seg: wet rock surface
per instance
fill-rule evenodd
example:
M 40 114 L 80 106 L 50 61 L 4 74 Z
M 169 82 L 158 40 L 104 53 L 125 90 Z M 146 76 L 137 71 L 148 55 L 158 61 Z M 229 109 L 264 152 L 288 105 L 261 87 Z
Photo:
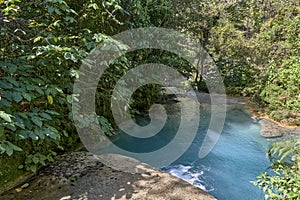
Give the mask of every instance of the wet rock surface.
M 216 199 L 204 191 L 188 183 L 169 174 L 153 168 L 136 160 L 127 157 L 116 155 L 95 156 L 89 152 L 75 152 L 57 157 L 57 159 L 54 163 L 43 169 L 34 177 L 30 180 L 26 181 L 26 188 L 17 187 L 1 195 L 0 199 L 7 200 L 13 199 L 48 200 L 53 200 L 58 199 L 62 200 L 73 199 L 83 200 L 88 199 L 99 199 L 103 200 L 120 199 L 124 199 L 173 200 L 209 200 Z M 109 166 L 100 161 L 105 159 Z
M 282 137 L 284 134 L 284 128 L 266 119 L 262 119 L 258 121 L 261 126 L 261 131 L 260 133 L 263 137 L 270 138 Z
M 300 127 L 284 127 L 270 120 L 263 118 L 257 120 L 260 123 L 261 127 L 261 132 L 260 132 L 263 137 L 270 138 L 275 138 L 284 137 L 281 139 L 291 139 L 300 137 Z

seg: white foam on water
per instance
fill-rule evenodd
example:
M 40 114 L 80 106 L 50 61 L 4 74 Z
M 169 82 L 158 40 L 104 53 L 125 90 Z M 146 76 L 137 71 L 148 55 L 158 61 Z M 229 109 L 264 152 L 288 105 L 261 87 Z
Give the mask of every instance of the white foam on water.
M 205 179 L 204 175 L 204 171 L 209 171 L 209 168 L 205 167 L 204 166 L 202 171 L 202 169 L 197 170 L 193 170 L 194 168 L 193 166 L 189 166 L 180 164 L 179 165 L 175 165 L 171 167 L 167 167 L 167 168 L 163 170 L 166 171 L 174 176 L 175 176 L 186 181 L 199 188 L 208 192 L 210 192 L 214 190 L 214 188 L 210 186 L 208 187 L 203 179 Z

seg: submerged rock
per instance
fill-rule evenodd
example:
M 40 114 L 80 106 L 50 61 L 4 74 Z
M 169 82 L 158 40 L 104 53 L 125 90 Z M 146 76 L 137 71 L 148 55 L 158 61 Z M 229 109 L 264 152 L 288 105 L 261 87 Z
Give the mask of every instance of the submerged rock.
M 96 156 L 87 152 L 75 152 L 63 155 L 58 157 L 56 162 L 41 170 L 32 180 L 28 180 L 26 188 L 19 187 L 9 191 L 1 195 L 0 199 L 10 200 L 8 199 L 53 200 L 58 199 L 62 200 L 73 199 L 99 199 L 103 200 L 120 199 L 131 199 L 166 200 L 171 199 L 178 200 L 213 200 L 215 198 L 204 191 L 184 181 L 169 174 L 153 168 L 136 160 L 127 157 L 115 155 Z M 103 164 L 103 158 L 109 166 Z

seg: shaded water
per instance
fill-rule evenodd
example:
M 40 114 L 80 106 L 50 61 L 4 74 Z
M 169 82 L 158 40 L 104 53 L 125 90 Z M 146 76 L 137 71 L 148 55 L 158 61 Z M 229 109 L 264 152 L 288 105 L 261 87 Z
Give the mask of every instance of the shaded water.
M 208 127 L 210 116 L 210 112 L 208 108 L 202 108 L 198 132 L 192 144 L 188 149 L 178 160 L 162 169 L 203 189 L 221 200 L 241 200 L 239 199 L 263 200 L 263 194 L 261 190 L 252 185 L 250 181 L 255 180 L 257 176 L 269 166 L 269 162 L 265 155 L 270 145 L 269 141 L 259 135 L 260 128 L 258 124 L 253 122 L 252 118 L 239 109 L 232 109 L 228 111 L 223 131 L 219 140 L 214 148 L 205 158 L 201 159 L 197 156 Z M 120 132 L 120 138 L 113 143 L 129 151 L 138 152 L 149 152 L 162 147 L 172 140 L 178 127 L 178 117 L 174 116 L 168 118 L 166 125 L 158 134 L 150 138 L 138 139 L 127 135 Z M 141 124 L 145 124 L 149 123 L 149 118 L 145 117 L 140 117 L 137 121 Z

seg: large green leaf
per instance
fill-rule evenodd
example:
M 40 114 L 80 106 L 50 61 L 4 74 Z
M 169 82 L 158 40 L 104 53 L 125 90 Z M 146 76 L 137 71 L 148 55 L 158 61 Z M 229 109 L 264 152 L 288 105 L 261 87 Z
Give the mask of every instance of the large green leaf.
M 18 151 L 23 151 L 21 148 L 15 145 L 10 142 L 7 142 L 8 144 L 13 150 Z
M 40 118 L 40 117 L 35 116 L 31 118 L 32 122 L 37 125 L 37 126 L 42 127 L 43 123 L 41 119 Z
M 12 122 L 11 117 L 13 116 L 9 114 L 8 114 L 3 111 L 0 111 L 0 117 L 6 121 L 8 122 Z
M 2 80 L 0 80 L 0 88 L 5 89 L 9 89 L 13 88 L 13 85 L 12 84 L 7 82 L 8 81 Z
M 39 115 L 45 119 L 50 120 L 52 120 L 52 118 L 49 114 L 45 113 L 39 113 Z
M 17 102 L 18 103 L 23 99 L 22 94 L 21 92 L 13 92 L 12 95 L 13 100 Z

